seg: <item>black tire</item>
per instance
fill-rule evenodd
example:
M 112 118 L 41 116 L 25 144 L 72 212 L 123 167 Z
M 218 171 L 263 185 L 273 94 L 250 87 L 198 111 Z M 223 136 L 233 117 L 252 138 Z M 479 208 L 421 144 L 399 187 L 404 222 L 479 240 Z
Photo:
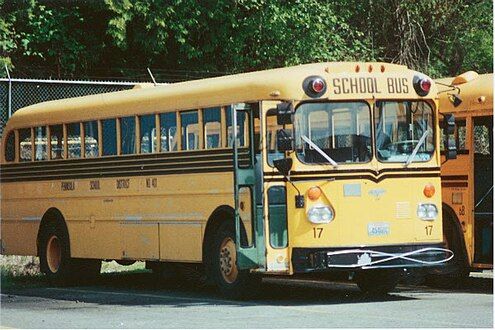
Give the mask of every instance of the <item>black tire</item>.
M 356 283 L 362 292 L 369 295 L 377 296 L 381 295 L 385 295 L 394 289 L 398 283 L 400 279 L 401 272 L 397 270 L 383 270 L 367 270 L 361 271 L 357 273 L 355 279 Z
M 42 272 L 46 274 L 48 280 L 51 285 L 62 286 L 84 283 L 96 277 L 100 272 L 101 264 L 101 260 L 91 259 L 76 259 L 70 257 L 70 246 L 68 234 L 66 227 L 60 222 L 56 221 L 50 221 L 41 228 L 39 244 L 40 244 L 40 268 Z
M 223 223 L 215 234 L 214 232 L 213 243 L 209 255 L 211 259 L 211 277 L 221 294 L 231 299 L 243 299 L 252 297 L 256 295 L 260 278 L 251 274 L 246 270 L 239 270 L 236 263 L 234 262 L 237 258 L 236 254 L 232 255 L 235 251 L 235 232 L 233 223 Z M 234 245 L 234 251 L 230 250 L 230 254 L 226 254 L 228 249 L 224 246 L 227 244 L 231 247 L 232 242 Z M 228 261 L 230 255 L 230 264 Z
M 432 287 L 446 289 L 450 289 L 462 287 L 469 277 L 469 268 L 467 265 L 462 239 L 458 231 L 449 218 L 447 221 L 444 221 L 444 237 L 446 242 L 447 248 L 453 251 L 454 256 L 446 265 L 447 271 L 441 274 L 429 274 L 426 278 L 426 284 Z M 447 212 L 444 208 L 443 212 L 446 214 Z

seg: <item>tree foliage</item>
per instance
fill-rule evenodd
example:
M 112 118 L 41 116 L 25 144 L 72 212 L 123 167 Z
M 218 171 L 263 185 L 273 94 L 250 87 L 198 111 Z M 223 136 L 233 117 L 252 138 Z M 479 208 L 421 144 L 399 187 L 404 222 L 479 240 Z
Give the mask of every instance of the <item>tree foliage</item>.
M 18 72 L 33 76 L 52 75 L 60 77 L 139 77 L 136 73 L 144 74 L 149 66 L 164 80 L 178 80 L 321 61 L 370 60 L 400 63 L 435 76 L 454 75 L 466 70 L 491 73 L 493 51 L 492 34 L 492 2 L 487 0 L 432 0 L 428 1 L 402 0 L 337 1 L 299 0 L 278 1 L 274 0 L 150 0 L 60 1 L 24 0 L 10 1 L 0 0 L 0 62 L 8 65 Z

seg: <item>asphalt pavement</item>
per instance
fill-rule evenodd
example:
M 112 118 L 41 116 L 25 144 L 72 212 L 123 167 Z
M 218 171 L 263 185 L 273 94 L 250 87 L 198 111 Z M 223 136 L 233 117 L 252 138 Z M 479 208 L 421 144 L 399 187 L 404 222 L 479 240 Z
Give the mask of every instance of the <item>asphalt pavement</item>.
M 466 328 L 493 328 L 493 291 L 492 278 L 472 277 L 468 286 L 455 290 L 442 290 L 421 286 L 409 286 L 401 285 L 392 293 L 380 298 L 374 298 L 364 295 L 351 283 L 309 280 L 275 279 L 264 280 L 262 294 L 254 300 L 244 301 L 225 300 L 212 289 L 200 289 L 184 285 L 170 285 L 157 281 L 147 273 L 120 274 L 104 274 L 100 279 L 88 286 L 57 288 L 48 287 L 41 279 L 3 288 L 1 295 L 0 324 L 2 328 L 326 328 L 355 327 Z

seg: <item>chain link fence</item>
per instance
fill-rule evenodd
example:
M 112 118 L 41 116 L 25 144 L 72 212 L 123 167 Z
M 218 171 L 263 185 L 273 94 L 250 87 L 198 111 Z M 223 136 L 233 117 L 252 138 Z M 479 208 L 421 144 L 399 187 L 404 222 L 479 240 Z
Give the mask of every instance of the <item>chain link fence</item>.
M 82 96 L 87 95 L 104 93 L 130 89 L 140 83 L 128 82 L 87 81 L 51 80 L 15 79 L 0 79 L 0 136 L 2 136 L 5 125 L 9 117 L 19 109 L 34 104 L 47 101 Z

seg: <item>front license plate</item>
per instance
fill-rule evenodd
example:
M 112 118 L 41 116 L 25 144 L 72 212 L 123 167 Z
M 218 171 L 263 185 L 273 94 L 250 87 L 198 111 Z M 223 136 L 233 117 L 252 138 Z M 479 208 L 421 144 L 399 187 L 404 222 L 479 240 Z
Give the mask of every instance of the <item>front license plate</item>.
M 368 235 L 371 236 L 385 236 L 390 234 L 390 224 L 388 223 L 369 223 L 368 226 Z

